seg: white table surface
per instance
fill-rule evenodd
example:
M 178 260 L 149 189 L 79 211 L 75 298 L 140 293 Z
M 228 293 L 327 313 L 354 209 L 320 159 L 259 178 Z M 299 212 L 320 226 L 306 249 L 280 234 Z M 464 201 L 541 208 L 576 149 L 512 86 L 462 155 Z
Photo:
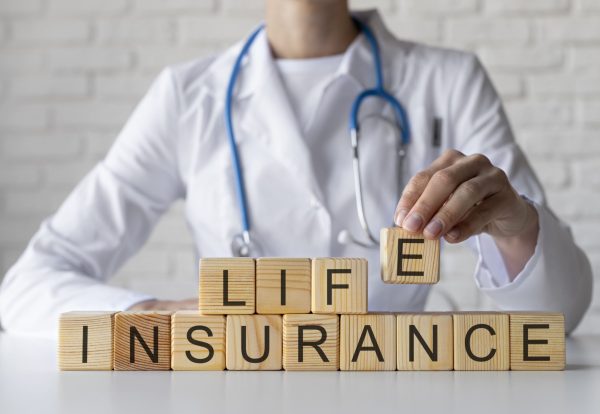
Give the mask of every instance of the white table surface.
M 143 414 L 176 412 L 187 414 L 228 412 L 240 414 L 261 413 L 378 413 L 383 412 L 406 413 L 476 413 L 481 414 L 526 412 L 532 414 L 567 413 L 600 413 L 600 336 L 577 336 L 567 339 L 567 371 L 561 372 L 181 372 L 59 372 L 56 363 L 56 343 L 50 340 L 13 336 L 0 333 L 0 414 L 25 413 L 114 413 Z

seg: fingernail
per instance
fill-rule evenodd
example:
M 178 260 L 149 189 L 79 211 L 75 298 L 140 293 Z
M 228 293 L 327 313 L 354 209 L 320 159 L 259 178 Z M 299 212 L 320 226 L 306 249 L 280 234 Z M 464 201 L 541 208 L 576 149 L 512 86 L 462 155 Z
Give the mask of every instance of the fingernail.
M 406 216 L 408 212 L 407 210 L 403 209 L 398 211 L 395 217 L 395 223 L 397 226 L 401 226 L 403 221 Z
M 405 229 L 411 232 L 415 232 L 419 230 L 423 223 L 423 220 L 421 216 L 417 213 L 412 213 L 403 221 L 402 226 Z
M 436 218 L 429 222 L 429 224 L 425 227 L 424 231 L 424 235 L 430 238 L 437 238 L 440 234 L 443 228 L 443 224 L 440 220 Z
M 445 235 L 452 240 L 455 240 L 459 238 L 460 234 L 460 230 L 456 228 L 453 228 Z

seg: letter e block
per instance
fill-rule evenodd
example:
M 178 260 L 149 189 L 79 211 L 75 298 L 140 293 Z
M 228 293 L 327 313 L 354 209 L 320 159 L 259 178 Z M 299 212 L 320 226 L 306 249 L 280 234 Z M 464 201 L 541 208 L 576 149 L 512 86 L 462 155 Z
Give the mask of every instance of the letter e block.
M 227 315 L 226 351 L 226 366 L 228 370 L 280 370 L 282 366 L 282 317 L 278 315 Z
M 104 312 L 82 311 L 80 312 L 70 312 L 61 314 L 59 324 L 59 346 L 58 359 L 59 369 L 64 370 L 113 370 L 113 318 L 114 312 Z
M 453 341 L 453 319 L 451 314 L 420 313 L 422 314 L 397 314 L 397 370 L 452 370 L 454 354 Z
M 204 258 L 199 261 L 199 311 L 204 314 L 253 314 L 255 310 L 255 261 L 251 258 Z
M 509 318 L 508 314 L 477 312 L 479 313 L 463 313 L 453 314 L 454 336 L 454 370 L 509 370 L 509 348 L 510 344 L 509 337 Z
M 368 303 L 368 294 L 367 285 L 368 279 L 367 260 L 362 258 L 317 258 L 312 260 L 312 301 L 311 308 L 313 313 L 360 314 L 367 313 Z
M 309 313 L 311 304 L 311 266 L 310 259 L 304 258 L 259 258 L 256 262 L 256 311 L 260 314 L 276 314 Z
M 312 371 L 339 370 L 339 319 L 338 315 L 301 314 L 285 314 L 283 318 L 283 366 L 286 371 Z
M 146 312 L 120 312 L 115 315 L 114 330 L 114 370 L 170 370 L 171 354 L 171 312 L 148 311 Z
M 433 284 L 439 282 L 440 240 L 427 240 L 420 234 L 414 234 L 397 227 L 382 229 L 380 235 L 380 255 L 382 280 L 386 283 L 401 284 Z
M 510 369 L 515 370 L 565 370 L 565 338 L 564 315 L 560 313 L 528 312 L 509 313 L 510 323 Z
M 171 369 L 176 370 L 225 370 L 225 315 L 203 315 L 196 311 L 178 311 L 172 315 L 171 324 Z
M 396 369 L 396 317 L 392 314 L 370 314 L 366 315 L 340 315 L 340 370 L 345 371 L 387 371 Z

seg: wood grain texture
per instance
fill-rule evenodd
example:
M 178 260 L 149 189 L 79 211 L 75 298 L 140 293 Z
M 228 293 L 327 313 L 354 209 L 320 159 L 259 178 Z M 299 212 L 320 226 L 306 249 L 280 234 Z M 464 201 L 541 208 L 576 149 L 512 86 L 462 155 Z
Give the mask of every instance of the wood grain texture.
M 199 311 L 204 314 L 253 314 L 255 310 L 255 261 L 251 258 L 204 258 L 199 261 Z M 224 279 L 226 271 L 228 282 L 228 302 L 243 302 L 243 304 L 235 305 L 226 305 L 224 295 Z
M 339 370 L 339 319 L 338 315 L 300 314 L 288 314 L 283 316 L 283 366 L 285 370 L 294 371 L 312 371 Z M 301 350 L 299 340 L 301 331 L 304 345 Z M 322 356 L 318 353 L 317 346 L 322 351 Z
M 512 312 L 509 314 L 510 324 L 510 370 L 565 370 L 565 338 L 564 315 L 560 313 L 528 312 Z M 524 340 L 526 332 L 527 345 Z
M 256 311 L 260 314 L 279 314 L 306 313 L 310 312 L 311 300 L 311 264 L 310 259 L 304 258 L 259 258 L 256 262 Z M 282 288 L 282 271 L 284 271 L 284 280 Z
M 381 273 L 382 280 L 386 283 L 401 284 L 433 284 L 439 281 L 440 240 L 427 240 L 420 234 L 411 233 L 398 227 L 382 228 L 380 235 L 380 251 Z M 399 254 L 405 255 L 414 255 L 418 257 L 402 257 L 400 269 L 398 265 L 399 259 Z M 404 240 L 401 252 L 399 250 L 400 240 Z M 406 276 L 400 273 L 407 272 Z
M 366 314 L 368 307 L 368 277 L 367 260 L 363 258 L 317 258 L 312 260 L 312 283 L 311 287 L 312 293 L 311 309 L 313 313 L 358 314 Z M 328 302 L 328 272 L 331 272 L 331 285 L 347 285 L 347 288 L 331 288 L 331 302 Z M 339 271 L 347 273 L 337 273 Z
M 114 328 L 114 370 L 169 370 L 171 353 L 171 312 L 148 311 L 146 312 L 120 312 L 115 315 Z M 132 335 L 132 326 L 137 331 L 148 347 L 152 356 L 155 360 L 147 353 L 138 337 Z M 133 356 L 130 348 L 132 341 L 134 345 Z
M 280 370 L 282 366 L 282 315 L 227 315 L 226 351 L 226 366 L 228 370 Z M 245 327 L 246 336 L 245 345 L 245 357 L 243 349 L 243 327 Z M 253 362 L 248 359 L 259 359 L 264 356 L 263 362 Z M 265 327 L 268 327 L 268 345 L 267 347 Z
M 369 314 L 365 315 L 340 315 L 340 371 L 387 371 L 396 369 L 396 316 L 392 314 Z
M 453 319 L 451 314 L 435 313 L 421 313 L 417 314 L 397 314 L 397 370 L 452 370 L 454 365 L 453 328 Z M 420 334 L 428 349 L 423 346 L 414 330 Z M 434 342 L 434 331 L 437 341 Z M 411 342 L 412 344 L 412 360 L 411 357 Z
M 79 311 L 81 312 L 70 312 L 61 314 L 59 322 L 58 343 L 58 364 L 60 370 L 113 370 L 113 312 Z
M 478 312 L 453 314 L 454 342 L 454 370 L 508 370 L 510 361 L 509 320 L 508 314 Z M 488 361 L 478 361 L 473 358 L 483 358 L 491 356 Z M 470 338 L 466 338 L 469 331 L 473 332 Z M 467 342 L 470 346 L 471 357 L 468 352 Z
M 176 370 L 196 370 L 200 371 L 211 370 L 225 370 L 225 351 L 226 333 L 225 328 L 226 320 L 224 315 L 203 315 L 196 311 L 177 311 L 171 317 L 171 369 Z M 190 342 L 190 338 L 194 341 L 199 341 L 203 344 Z

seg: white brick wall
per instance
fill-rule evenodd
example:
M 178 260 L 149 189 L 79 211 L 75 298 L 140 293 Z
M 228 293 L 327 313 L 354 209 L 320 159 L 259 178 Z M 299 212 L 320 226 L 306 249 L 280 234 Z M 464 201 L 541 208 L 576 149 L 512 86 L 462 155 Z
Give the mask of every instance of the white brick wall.
M 165 65 L 219 50 L 249 31 L 262 18 L 262 0 L 0 0 L 0 276 L 14 262 L 43 218 L 52 213 L 81 176 L 105 154 L 118 131 L 158 71 Z M 397 36 L 478 52 L 507 105 L 518 138 L 541 178 L 556 212 L 572 224 L 577 240 L 590 255 L 596 276 L 600 277 L 600 139 L 600 0 L 352 0 L 352 5 L 362 8 L 377 6 Z M 196 276 L 190 238 L 182 218 L 182 207 L 179 203 L 159 224 L 146 247 L 114 278 L 114 283 L 172 297 L 195 294 Z M 462 248 L 448 248 L 444 253 L 442 287 L 465 308 L 489 307 L 489 301 L 479 295 L 471 279 L 473 256 Z M 439 309 L 446 307 L 442 294 L 435 292 L 429 307 Z M 598 331 L 597 319 L 588 319 L 582 329 Z M 594 310 L 600 318 L 600 289 L 596 287 Z

